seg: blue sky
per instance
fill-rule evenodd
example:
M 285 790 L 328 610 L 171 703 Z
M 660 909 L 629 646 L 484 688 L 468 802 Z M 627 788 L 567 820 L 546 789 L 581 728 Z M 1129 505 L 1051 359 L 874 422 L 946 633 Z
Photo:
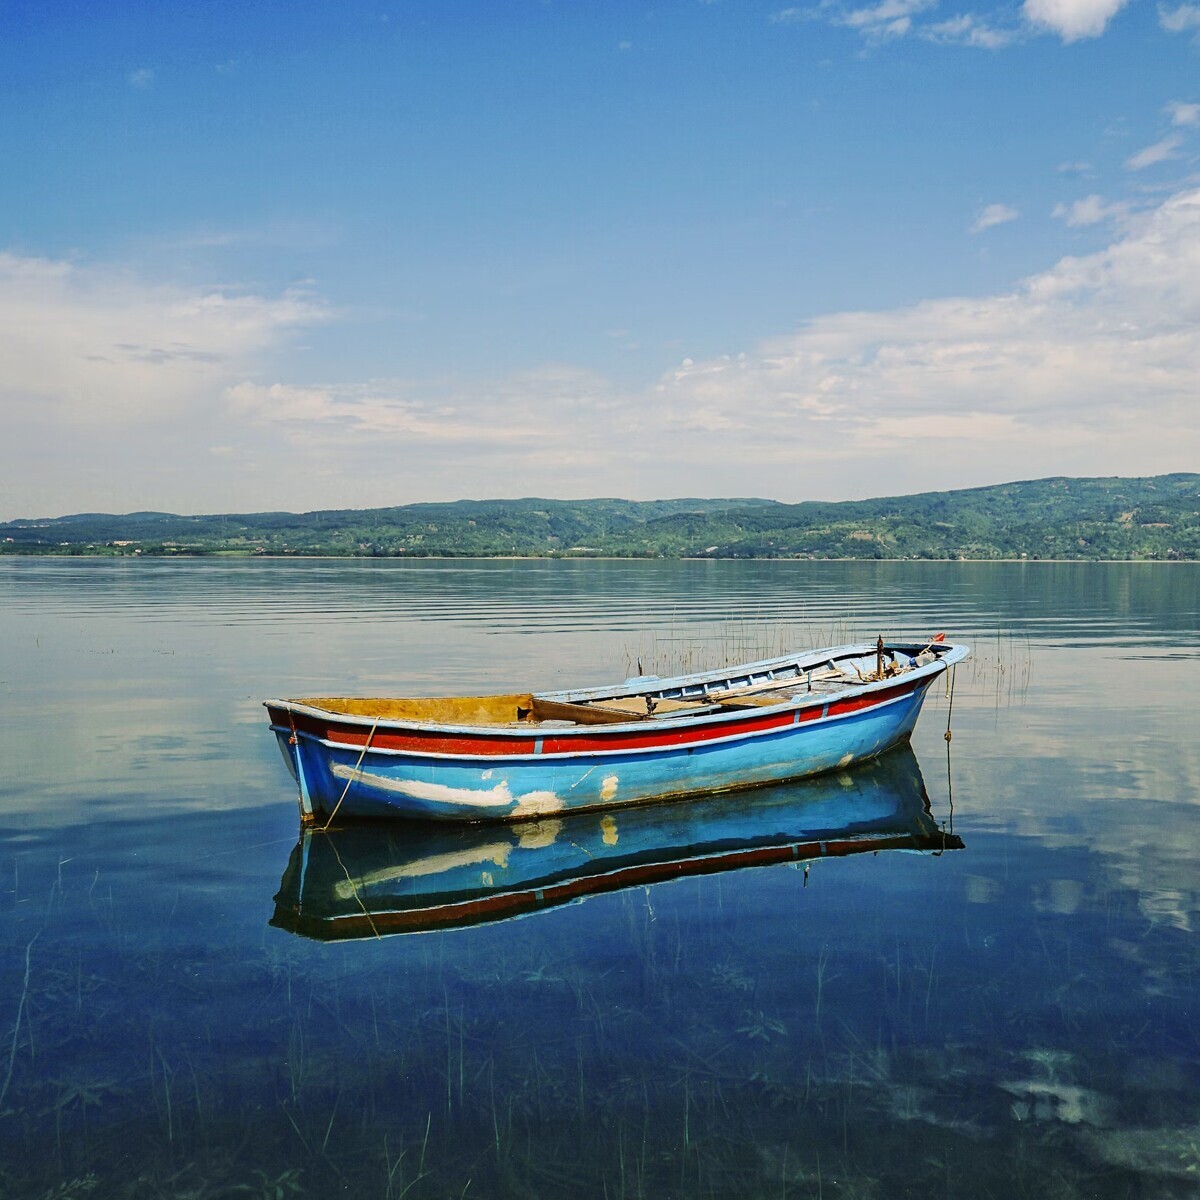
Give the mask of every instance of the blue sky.
M 183 512 L 357 506 L 470 496 L 767 495 L 786 500 L 859 497 L 1055 474 L 1141 474 L 1198 468 L 1200 444 L 1200 4 L 1051 0 L 988 8 L 931 0 L 794 4 L 685 0 L 662 4 L 534 2 L 43 3 L 0 6 L 0 414 L 0 517 L 154 508 Z

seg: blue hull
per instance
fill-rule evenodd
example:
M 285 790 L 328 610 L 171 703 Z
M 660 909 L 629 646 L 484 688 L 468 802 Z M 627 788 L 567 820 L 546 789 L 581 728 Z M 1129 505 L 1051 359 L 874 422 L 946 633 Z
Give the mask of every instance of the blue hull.
M 503 760 L 404 753 L 336 746 L 303 735 L 291 746 L 288 735 L 277 729 L 281 748 L 293 766 L 305 805 L 316 819 L 326 819 L 335 807 L 340 818 L 399 817 L 432 820 L 524 819 L 567 812 L 642 804 L 652 800 L 727 790 L 802 778 L 875 757 L 910 737 L 928 687 L 928 681 L 913 692 L 862 711 L 819 719 L 768 732 L 738 734 L 697 744 L 628 751 L 596 751 L 554 755 L 505 756 Z

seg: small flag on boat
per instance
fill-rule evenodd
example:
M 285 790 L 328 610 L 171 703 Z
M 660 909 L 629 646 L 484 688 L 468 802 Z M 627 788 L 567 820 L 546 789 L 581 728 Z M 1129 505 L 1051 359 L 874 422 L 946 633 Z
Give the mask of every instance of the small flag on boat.
M 940 632 L 932 636 L 931 640 L 931 644 L 937 644 L 944 643 L 946 636 L 944 632 Z

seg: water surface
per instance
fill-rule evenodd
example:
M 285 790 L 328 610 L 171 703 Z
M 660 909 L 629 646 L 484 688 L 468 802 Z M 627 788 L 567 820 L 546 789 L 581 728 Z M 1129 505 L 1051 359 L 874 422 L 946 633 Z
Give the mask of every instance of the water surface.
M 0 806 L 0 1196 L 783 1196 L 1196 1196 L 1200 1166 L 1200 939 L 1200 756 L 1196 735 L 1200 568 L 1187 564 L 76 561 L 0 560 Z M 762 809 L 825 831 L 912 811 L 914 785 L 930 800 L 922 829 L 953 830 L 965 846 L 952 852 L 881 850 L 639 884 L 508 920 L 418 934 L 325 942 L 270 924 L 299 834 L 294 794 L 259 705 L 272 694 L 435 693 L 600 683 L 643 669 L 662 673 L 880 634 L 919 638 L 939 630 L 976 648 L 956 676 L 952 715 L 944 688 L 930 695 L 913 744 L 921 785 L 834 779 L 762 800 Z M 540 841 L 602 854 L 617 829 L 502 831 L 507 842 L 400 847 L 396 859 L 347 845 L 347 878 L 380 880 L 447 852 L 492 873 L 545 853 Z

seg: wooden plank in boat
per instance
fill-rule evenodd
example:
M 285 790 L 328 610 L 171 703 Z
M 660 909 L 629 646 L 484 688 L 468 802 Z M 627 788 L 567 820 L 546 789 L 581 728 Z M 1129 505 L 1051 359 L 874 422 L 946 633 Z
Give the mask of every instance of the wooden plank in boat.
M 754 695 L 737 695 L 729 697 L 713 697 L 713 702 L 723 708 L 733 709 L 755 707 L 770 707 L 785 703 L 795 698 L 794 695 L 782 695 L 779 689 L 770 693 Z M 793 686 L 792 691 L 801 695 L 805 694 L 803 686 L 798 689 Z
M 647 715 L 647 704 L 646 697 L 641 695 L 599 700 L 588 705 L 592 708 L 601 708 L 608 711 L 619 712 L 628 716 L 643 717 Z M 700 699 L 692 700 L 680 700 L 657 697 L 651 697 L 654 715 L 676 712 L 691 711 L 704 706 L 704 701 Z
M 589 704 L 581 704 L 550 700 L 534 696 L 531 703 L 532 714 L 535 720 L 567 720 L 582 724 L 626 723 L 632 720 L 643 719 L 647 716 L 643 700 L 641 713 L 618 711 Z

